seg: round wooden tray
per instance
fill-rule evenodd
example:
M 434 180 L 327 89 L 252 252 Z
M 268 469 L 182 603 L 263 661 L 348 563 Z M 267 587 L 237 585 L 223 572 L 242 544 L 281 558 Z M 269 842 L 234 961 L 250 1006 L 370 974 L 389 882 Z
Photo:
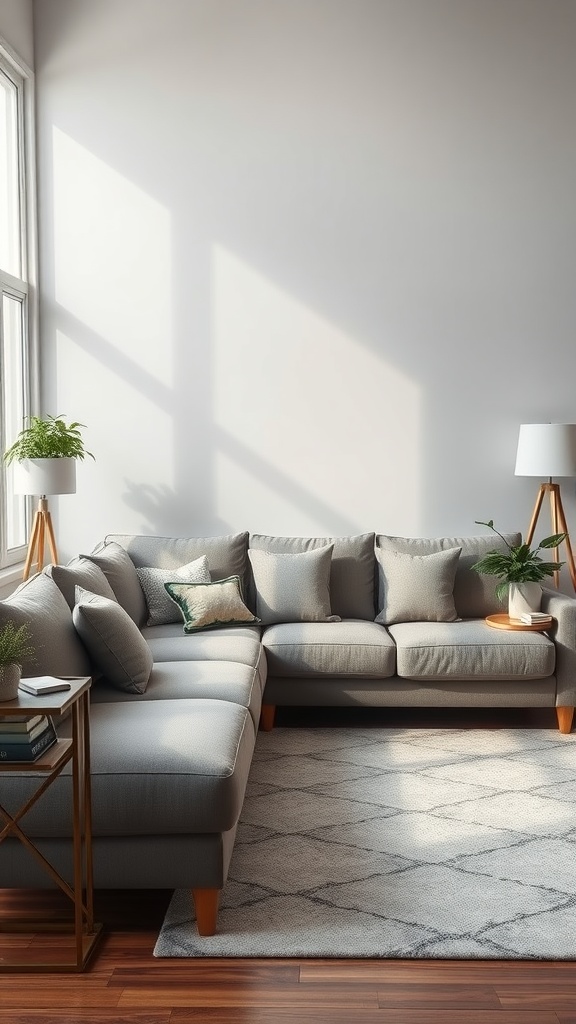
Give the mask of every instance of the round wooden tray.
M 512 618 L 507 614 L 503 613 L 498 613 L 487 616 L 485 620 L 488 625 L 494 628 L 507 630 L 528 631 L 545 631 L 551 628 L 554 620 L 552 616 L 538 623 L 529 624 L 525 623 L 518 619 Z

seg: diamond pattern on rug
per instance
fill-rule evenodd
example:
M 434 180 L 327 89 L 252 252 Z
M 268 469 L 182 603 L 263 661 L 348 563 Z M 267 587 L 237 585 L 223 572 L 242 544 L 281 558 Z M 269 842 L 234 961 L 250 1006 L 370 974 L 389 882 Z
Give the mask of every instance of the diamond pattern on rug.
M 573 737 L 542 730 L 277 729 L 259 736 L 215 937 L 198 938 L 187 890 L 174 893 L 155 951 L 155 956 L 257 956 L 576 959 L 576 758 Z

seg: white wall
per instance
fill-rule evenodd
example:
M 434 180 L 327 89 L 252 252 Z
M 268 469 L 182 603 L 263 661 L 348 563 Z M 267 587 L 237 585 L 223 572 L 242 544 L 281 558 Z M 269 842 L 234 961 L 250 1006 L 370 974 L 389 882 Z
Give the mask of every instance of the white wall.
M 33 31 L 33 0 L 0 0 L 0 36 L 31 69 L 34 67 Z
M 344 533 L 368 530 L 424 535 L 483 532 L 473 521 L 493 517 L 500 529 L 527 527 L 538 481 L 512 475 L 520 422 L 576 421 L 576 238 L 574 97 L 576 93 L 576 4 L 571 0 L 132 0 L 36 0 L 34 11 L 39 133 L 44 410 L 81 419 L 97 461 L 80 467 L 78 495 L 60 499 L 59 531 L 64 555 L 86 548 L 110 530 L 196 535 L 245 529 L 282 533 Z M 574 483 L 568 481 L 564 499 L 576 537 Z

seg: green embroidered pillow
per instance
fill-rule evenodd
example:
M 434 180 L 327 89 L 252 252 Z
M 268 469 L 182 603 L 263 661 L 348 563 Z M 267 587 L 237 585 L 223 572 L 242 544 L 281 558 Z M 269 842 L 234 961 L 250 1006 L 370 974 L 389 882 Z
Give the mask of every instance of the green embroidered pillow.
M 239 576 L 232 576 L 223 580 L 207 583 L 194 583 L 166 582 L 164 586 L 169 596 L 178 606 L 184 619 L 184 633 L 190 633 L 201 630 L 232 625 L 259 624 L 261 620 L 255 616 L 244 603 Z

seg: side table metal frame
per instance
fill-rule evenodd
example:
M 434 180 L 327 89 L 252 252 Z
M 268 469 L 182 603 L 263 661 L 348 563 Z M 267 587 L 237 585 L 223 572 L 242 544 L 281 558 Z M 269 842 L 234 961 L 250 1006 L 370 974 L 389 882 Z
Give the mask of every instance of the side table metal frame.
M 4 960 L 0 965 L 0 972 L 33 971 L 82 971 L 100 936 L 102 925 L 94 922 L 91 804 L 89 691 L 91 679 L 71 680 L 71 690 L 40 698 L 24 697 L 0 706 L 0 714 L 61 714 L 71 707 L 72 739 L 60 739 L 34 762 L 0 762 L 0 773 L 17 772 L 43 773 L 45 777 L 22 806 L 13 815 L 0 804 L 0 843 L 10 836 L 17 838 L 32 855 L 71 901 L 74 908 L 73 922 L 40 920 L 36 918 L 0 919 L 0 932 L 59 931 L 74 935 L 74 959 L 40 962 Z M 72 774 L 73 860 L 73 881 L 71 886 L 24 832 L 19 823 L 55 780 L 70 761 Z

